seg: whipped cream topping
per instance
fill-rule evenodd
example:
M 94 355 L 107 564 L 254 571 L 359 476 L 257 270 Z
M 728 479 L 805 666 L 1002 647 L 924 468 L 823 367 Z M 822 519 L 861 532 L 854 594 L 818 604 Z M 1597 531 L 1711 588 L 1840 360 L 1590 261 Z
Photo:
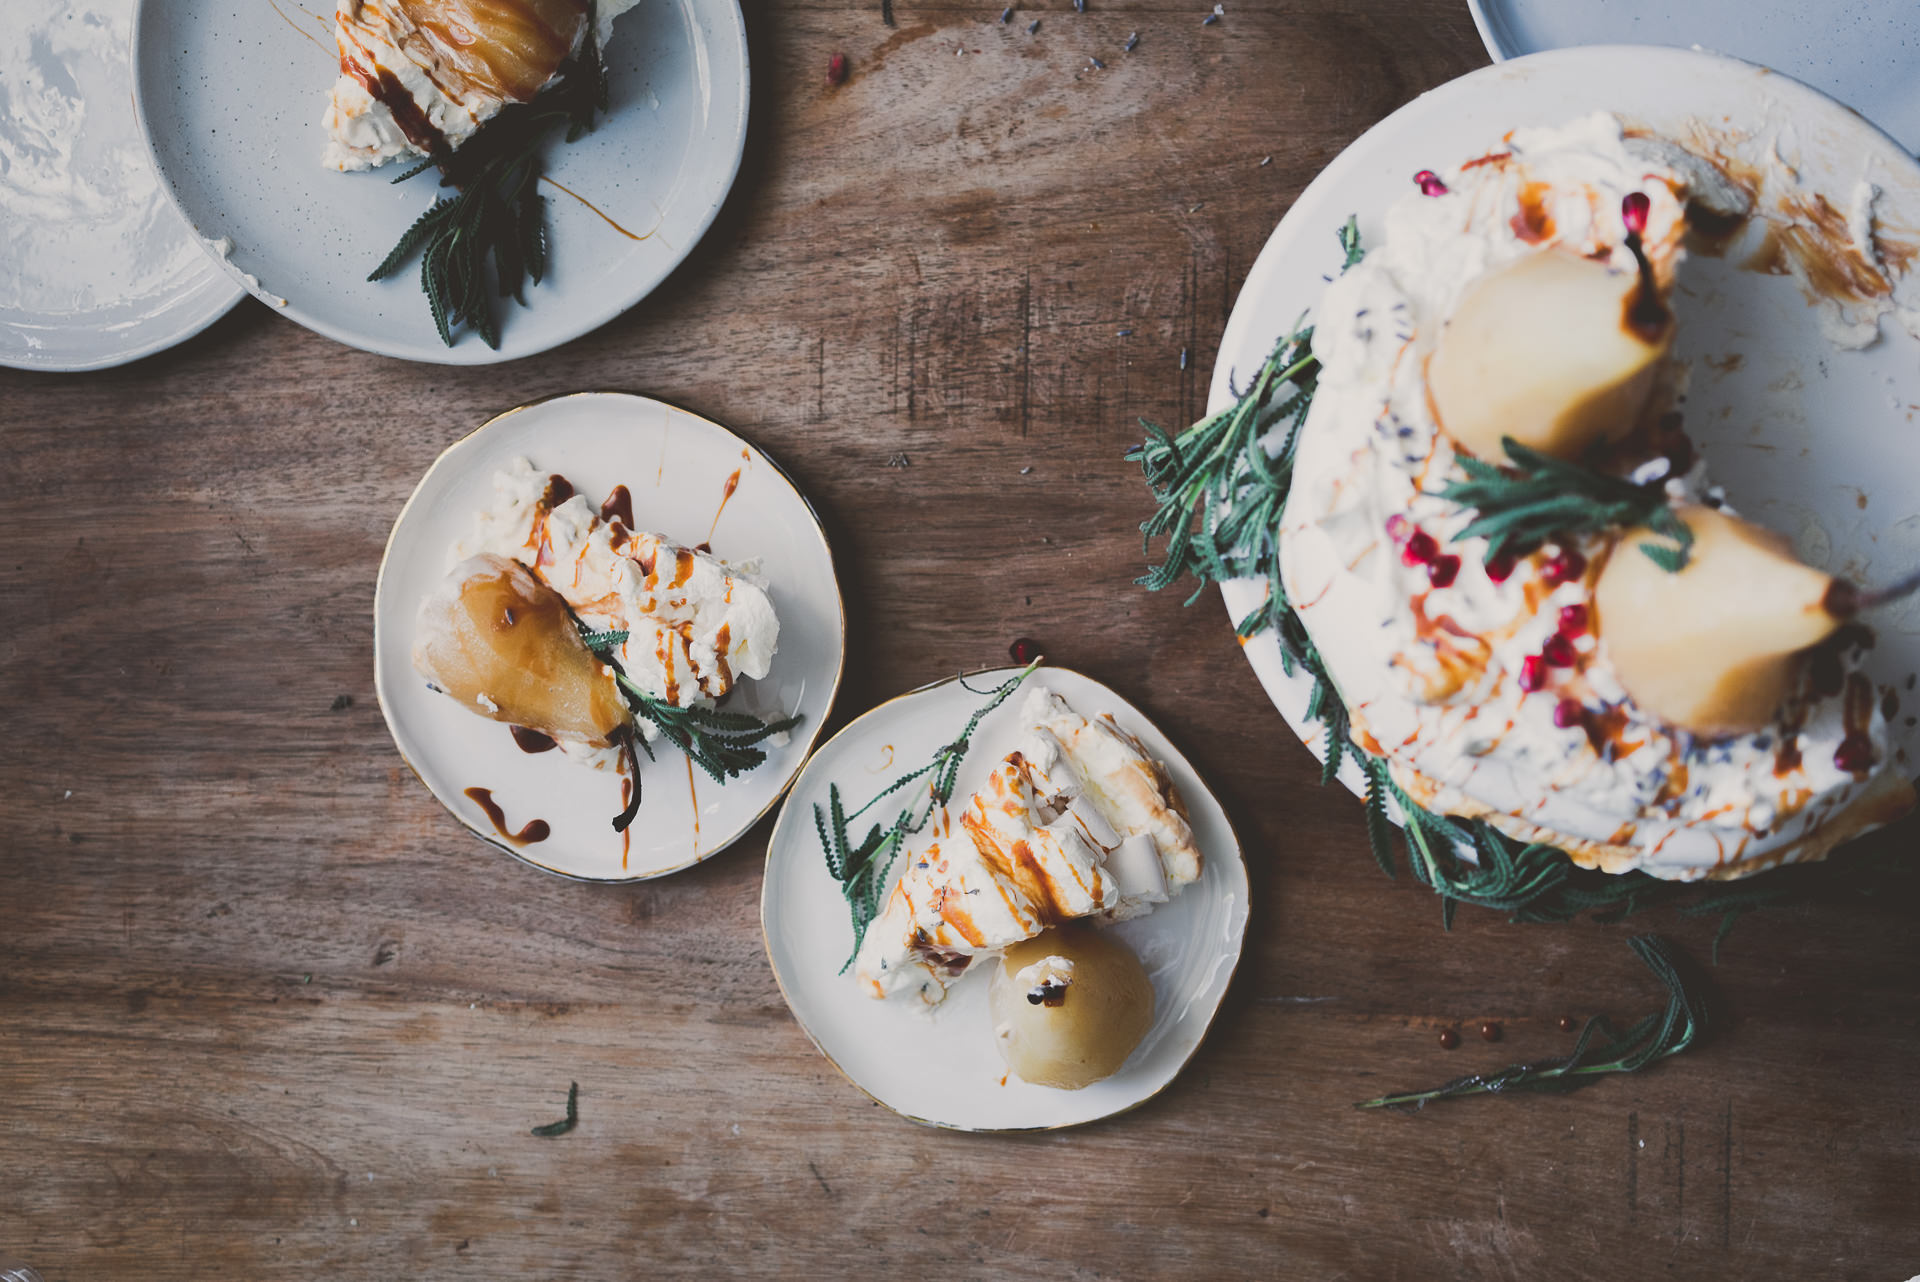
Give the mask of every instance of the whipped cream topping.
M 1619 211 L 1629 191 L 1650 197 L 1645 249 L 1664 288 L 1679 262 L 1686 176 L 1626 147 L 1618 121 L 1600 113 L 1557 130 L 1516 130 L 1495 152 L 1443 173 L 1447 195 L 1407 195 L 1387 211 L 1385 239 L 1327 289 L 1316 315 L 1314 345 L 1323 367 L 1300 441 L 1279 544 L 1284 585 L 1349 710 L 1361 745 L 1386 758 L 1411 796 L 1434 810 L 1486 818 L 1518 836 L 1561 844 L 1579 862 L 1685 880 L 1826 850 L 1807 838 L 1873 788 L 1875 777 L 1838 769 L 1833 756 L 1851 728 L 1869 735 L 1878 772 L 1886 772 L 1886 733 L 1876 694 L 1855 677 L 1851 726 L 1844 697 L 1811 698 L 1796 710 L 1797 728 L 1700 743 L 1640 713 L 1612 675 L 1602 641 L 1589 634 L 1571 638 L 1576 662 L 1540 690 L 1521 689 L 1520 667 L 1558 631 L 1564 607 L 1591 607 L 1592 580 L 1610 547 L 1607 536 L 1575 541 L 1587 569 L 1556 585 L 1545 571 L 1553 544 L 1521 562 L 1503 582 L 1486 573 L 1487 542 L 1457 537 L 1474 514 L 1436 495 L 1454 469 L 1453 449 L 1433 417 L 1424 370 L 1438 333 L 1467 288 L 1486 271 L 1551 247 L 1602 258 L 1621 271 L 1634 270 Z M 1422 565 L 1405 565 L 1386 527 L 1395 515 L 1411 522 L 1463 562 L 1452 584 L 1435 588 Z M 1719 501 L 1698 464 L 1666 484 L 1674 499 Z M 1601 714 L 1579 725 L 1556 726 L 1555 707 L 1569 696 Z
M 495 475 L 493 501 L 477 515 L 474 535 L 452 548 L 451 564 L 485 551 L 520 561 L 565 599 L 584 623 L 598 630 L 626 630 L 627 640 L 611 652 L 630 680 L 644 692 L 677 706 L 711 706 L 741 681 L 765 678 L 777 648 L 779 623 L 764 583 L 756 577 L 705 552 L 676 545 L 660 534 L 627 530 L 619 520 L 603 520 L 584 497 L 575 494 L 554 502 L 553 478 L 519 457 Z M 583 750 L 597 762 L 614 758 L 614 750 Z M 649 720 L 639 719 L 638 726 L 652 739 L 659 733 Z
M 1072 984 L 1075 967 L 1073 959 L 1051 953 L 1047 957 L 1022 968 L 1014 974 L 1013 981 L 1018 987 L 1029 988 L 1050 984 L 1063 986 Z
M 387 101 L 370 90 L 369 82 L 381 85 L 383 95 L 403 95 L 411 111 L 452 150 L 458 148 L 510 101 L 476 85 L 430 53 L 433 43 L 393 0 L 337 0 L 335 31 L 343 72 L 331 90 L 323 122 L 329 138 L 322 165 L 345 172 L 369 169 L 401 156 L 426 156 L 430 150 L 411 138 Z M 603 50 L 615 19 L 639 0 L 598 0 L 594 7 L 596 39 Z
M 1108 715 L 1090 721 L 1045 687 L 1029 689 L 1021 708 L 1022 732 L 1013 751 L 999 761 L 955 822 L 945 809 L 933 816 L 930 841 L 902 858 L 903 870 L 856 956 L 856 975 L 876 999 L 910 991 L 930 1006 L 943 999 L 948 985 L 978 956 L 995 954 L 1061 921 L 1090 917 L 1113 921 L 1144 915 L 1199 877 L 1202 859 L 1163 768 Z

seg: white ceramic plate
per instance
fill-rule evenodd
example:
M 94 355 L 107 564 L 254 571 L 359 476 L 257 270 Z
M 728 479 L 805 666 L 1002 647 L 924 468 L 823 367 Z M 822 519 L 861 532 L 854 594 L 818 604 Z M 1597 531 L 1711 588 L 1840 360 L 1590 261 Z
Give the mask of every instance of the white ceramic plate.
M 527 292 L 528 306 L 502 305 L 499 351 L 467 332 L 450 349 L 439 341 L 413 267 L 382 283 L 364 279 L 437 194 L 432 172 L 393 186 L 401 164 L 345 175 L 320 166 L 326 93 L 339 73 L 331 33 L 331 5 L 302 7 L 296 0 L 141 0 L 134 31 L 134 79 L 142 130 L 166 190 L 201 238 L 232 241 L 228 273 L 292 319 L 340 342 L 392 357 L 451 364 L 491 363 L 544 351 L 598 327 L 643 299 L 685 257 L 714 219 L 737 173 L 746 131 L 748 92 L 747 43 L 737 0 L 644 0 L 617 21 L 606 50 L 612 102 L 597 131 L 570 145 L 555 139 L 546 152 L 548 176 L 598 209 L 544 184 L 551 247 L 547 279 Z
M 1041 667 L 1027 681 L 1054 689 L 1086 716 L 1109 712 L 1164 762 L 1185 804 L 1205 863 L 1202 878 L 1148 916 L 1111 927 L 1139 954 L 1155 985 L 1156 1013 L 1146 1038 L 1116 1075 L 1075 1092 L 1035 1086 L 1010 1076 L 997 1051 L 987 1005 L 988 965 L 963 977 L 931 1012 L 914 1000 L 876 1001 L 840 970 L 852 946 L 851 924 L 839 884 L 828 872 L 815 828 L 814 805 L 824 805 L 833 782 L 849 804 L 860 805 L 899 775 L 924 764 L 959 732 L 987 699 L 966 689 L 988 690 L 1018 673 L 1012 668 L 947 679 L 886 702 L 851 722 L 812 757 L 777 822 L 769 847 L 760 912 L 774 976 L 802 1028 L 834 1066 L 874 1099 L 913 1121 L 969 1131 L 1047 1129 L 1082 1124 L 1140 1105 L 1166 1087 L 1193 1055 L 1216 1012 L 1241 952 L 1248 915 L 1248 884 L 1238 840 L 1223 809 L 1185 758 L 1141 713 L 1109 688 L 1069 669 Z M 1021 729 L 1018 712 L 1023 688 L 983 721 L 958 778 L 952 805 L 962 808 Z M 882 804 L 873 814 L 888 823 L 893 813 Z
M 1599 108 L 1675 134 L 1693 121 L 1754 132 L 1737 148 L 1756 157 L 1775 144 L 1809 190 L 1828 194 L 1842 210 L 1862 177 L 1879 184 L 1881 225 L 1910 241 L 1920 228 L 1920 164 L 1849 109 L 1791 79 L 1731 58 L 1687 50 L 1617 46 L 1566 49 L 1524 57 L 1477 71 L 1423 95 L 1372 128 L 1331 163 L 1300 196 L 1257 258 L 1226 327 L 1210 387 L 1209 410 L 1231 404 L 1234 371 L 1250 374 L 1317 299 L 1340 262 L 1335 229 L 1357 213 L 1363 245 L 1379 242 L 1387 206 L 1411 187 L 1411 174 L 1480 155 L 1515 126 L 1556 126 Z M 1676 351 L 1693 366 L 1685 426 L 1738 510 L 1792 537 L 1803 558 L 1866 583 L 1891 582 L 1920 564 L 1920 341 L 1886 318 L 1878 341 L 1862 351 L 1838 351 L 1821 335 L 1814 313 L 1790 278 L 1745 269 L 1739 246 L 1725 258 L 1693 257 L 1682 268 L 1675 304 L 1680 324 Z M 1284 674 L 1278 641 L 1268 632 L 1245 644 L 1246 657 L 1287 722 L 1318 755 L 1324 755 L 1322 727 L 1304 720 L 1311 680 Z M 1920 669 L 1920 601 L 1910 600 L 1870 618 L 1880 639 L 1868 669 L 1879 683 L 1901 682 Z M 1236 581 L 1222 586 L 1226 607 L 1236 621 L 1264 600 L 1264 582 Z M 1889 730 L 1910 761 L 1920 750 L 1920 729 L 1904 713 Z M 1358 794 L 1365 782 L 1350 758 L 1340 776 Z M 1900 290 L 1909 307 L 1918 303 L 1910 276 Z
M 423 478 L 395 523 L 379 575 L 375 604 L 375 679 L 382 710 L 400 752 L 438 799 L 478 836 L 533 865 L 580 880 L 625 881 L 664 875 L 714 856 L 752 827 L 784 794 L 825 724 L 841 678 L 845 638 L 844 612 L 826 536 L 813 509 L 775 462 L 722 426 L 656 400 L 620 393 L 580 393 L 534 403 L 499 415 L 443 453 Z M 641 760 L 642 809 L 624 836 L 610 828 L 623 800 L 617 775 L 584 767 L 555 752 L 521 753 L 506 725 L 483 719 L 429 688 L 410 662 L 417 606 L 448 570 L 449 548 L 471 533 L 477 512 L 490 500 L 496 471 L 522 455 L 543 470 L 561 473 L 592 501 L 626 484 L 638 524 L 690 547 L 709 540 L 716 555 L 735 562 L 758 558 L 781 626 L 777 652 L 767 679 L 741 684 L 728 706 L 770 720 L 797 711 L 804 719 L 759 767 L 720 786 L 670 744 L 655 743 L 655 761 Z M 547 840 L 519 847 L 503 840 L 480 805 L 465 794 L 468 787 L 488 788 L 515 833 L 533 818 L 548 822 Z
M 1920 151 L 1920 92 L 1916 91 L 1916 58 L 1920 56 L 1920 9 L 1909 0 L 1858 0 L 1815 8 L 1800 0 L 1618 0 L 1581 4 L 1552 0 L 1467 0 L 1476 25 L 1489 54 L 1497 61 L 1546 50 L 1583 45 L 1639 43 L 1715 50 L 1780 70 L 1850 105 L 1901 141 L 1909 151 Z
M 11 0 L 0 34 L 0 365 L 43 371 L 84 371 L 114 366 L 160 351 L 193 336 L 233 307 L 245 294 L 209 261 L 162 192 L 141 142 L 131 103 L 128 45 L 135 0 Z

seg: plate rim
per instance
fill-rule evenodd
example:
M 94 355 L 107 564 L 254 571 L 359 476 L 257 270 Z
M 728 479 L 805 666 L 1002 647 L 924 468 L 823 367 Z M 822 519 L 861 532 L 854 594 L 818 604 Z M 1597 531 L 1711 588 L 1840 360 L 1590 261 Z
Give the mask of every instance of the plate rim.
M 1238 930 L 1234 955 L 1221 990 L 1196 1040 L 1162 1084 L 1139 1098 L 1098 1116 L 1046 1125 L 1022 1126 L 969 1126 L 916 1116 L 886 1102 L 850 1074 L 826 1047 L 797 1010 L 773 950 L 768 924 L 770 871 L 787 812 L 783 810 L 770 837 L 762 870 L 759 921 L 764 953 L 790 1017 L 817 1051 L 842 1078 L 876 1104 L 907 1121 L 933 1129 L 969 1134 L 1026 1134 L 1059 1131 L 1101 1122 L 1133 1111 L 1158 1098 L 1180 1079 L 1211 1033 L 1245 956 L 1246 933 L 1252 918 L 1251 878 L 1247 871 L 1246 846 L 1230 811 L 1173 738 L 1143 713 L 1142 717 L 1167 741 L 1178 761 L 1192 772 L 1208 799 L 1220 812 L 1233 843 L 1233 851 L 1247 902 L 1247 913 Z M 814 746 L 789 787 L 788 796 L 823 751 L 876 714 L 894 704 L 970 678 L 1020 670 L 1017 665 L 1000 664 L 981 667 L 938 678 L 889 697 L 860 713 L 824 742 Z M 1133 703 L 1100 680 L 1066 665 L 1043 662 L 1033 675 L 1049 670 L 1065 672 L 1113 694 L 1133 709 Z
M 741 0 L 683 0 L 689 5 L 726 16 L 727 46 L 738 54 L 739 86 L 730 150 L 723 180 L 717 185 L 705 211 L 694 220 L 692 234 L 662 262 L 653 280 L 631 298 L 576 313 L 587 320 L 570 319 L 523 350 L 496 349 L 470 335 L 472 341 L 443 344 L 381 343 L 366 333 L 303 314 L 300 305 L 247 281 L 241 269 L 215 251 L 208 239 L 201 235 L 161 157 L 148 117 L 143 71 L 144 28 L 150 13 L 171 0 L 136 0 L 130 35 L 131 93 L 142 146 L 171 208 L 182 220 L 201 252 L 237 287 L 269 306 L 272 311 L 333 342 L 391 359 L 455 367 L 487 366 L 536 356 L 579 339 L 611 323 L 647 299 L 685 263 L 713 226 L 738 181 L 751 121 L 751 52 Z
M 1706 48 L 1616 43 L 1567 46 L 1516 55 L 1475 69 L 1428 89 L 1368 126 L 1322 168 L 1276 222 L 1245 275 L 1216 350 L 1205 411 L 1211 415 L 1233 399 L 1226 389 L 1234 368 L 1229 353 L 1242 345 L 1241 331 L 1253 326 L 1256 307 L 1248 287 L 1259 276 L 1272 273 L 1283 252 L 1278 242 L 1290 219 L 1323 187 L 1331 189 L 1345 180 L 1352 152 L 1372 134 L 1401 118 L 1431 107 L 1430 100 L 1468 82 L 1513 76 L 1515 68 L 1570 61 L 1665 58 L 1686 62 L 1720 64 L 1766 75 L 1772 84 L 1780 84 L 1836 107 L 1920 174 L 1920 160 L 1888 131 L 1844 102 L 1794 76 L 1753 61 Z M 1282 697 L 1304 710 L 1313 679 L 1302 671 L 1284 672 L 1277 639 L 1265 631 L 1245 641 L 1240 647 L 1259 684 L 1294 736 L 1317 760 L 1325 761 L 1325 735 L 1303 733 Z M 1231 628 L 1255 603 L 1252 584 L 1264 585 L 1264 579 L 1239 578 L 1221 582 L 1221 599 Z M 1356 797 L 1365 798 L 1367 781 L 1350 753 L 1335 775 Z M 1479 0 L 1469 0 L 1478 23 Z M 1306 308 L 1310 314 L 1318 303 L 1317 297 Z
M 0 352 L 0 366 L 33 373 L 56 374 L 86 373 L 114 368 L 161 353 L 194 338 L 230 312 L 248 295 L 248 290 L 228 278 L 225 282 L 227 296 L 213 305 L 189 313 L 192 318 L 183 325 L 135 347 L 112 351 L 100 357 L 79 361 L 27 361 Z M 196 292 L 221 283 L 224 274 L 216 270 L 196 281 L 175 297 L 188 300 Z M 75 327 L 78 332 L 102 333 L 111 331 L 89 327 Z M 183 226 L 183 234 L 193 239 L 191 228 Z M 169 209 L 177 215 L 177 208 L 169 204 Z
M 725 425 L 673 403 L 640 393 L 611 389 L 580 389 L 540 397 L 497 413 L 443 448 L 421 475 L 390 526 L 375 581 L 372 639 L 375 695 L 392 745 L 426 793 L 481 841 L 542 872 L 574 882 L 598 885 L 626 885 L 669 876 L 708 861 L 729 849 L 783 803 L 817 750 L 819 737 L 830 720 L 846 673 L 847 614 L 830 536 L 817 508 L 789 471 L 774 456 Z M 519 414 L 560 400 L 612 397 L 642 405 L 658 405 L 710 425 L 764 458 L 800 501 L 819 536 L 834 583 L 834 597 L 839 624 L 836 669 L 821 711 L 790 775 L 757 813 L 712 847 L 671 868 L 622 877 L 593 877 L 550 866 L 489 832 L 441 798 L 427 781 L 401 742 L 390 706 L 380 662 L 380 601 L 396 537 L 402 522 L 434 473 L 457 452 L 495 424 Z

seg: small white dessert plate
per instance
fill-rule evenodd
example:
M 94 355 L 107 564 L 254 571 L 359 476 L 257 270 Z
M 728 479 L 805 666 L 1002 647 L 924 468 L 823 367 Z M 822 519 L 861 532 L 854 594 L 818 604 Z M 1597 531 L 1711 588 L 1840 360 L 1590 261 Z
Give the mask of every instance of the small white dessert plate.
M 0 270 L 0 365 L 30 370 L 71 372 L 109 368 L 158 352 L 193 336 L 231 309 L 245 293 L 214 266 L 163 194 L 141 142 L 131 102 L 128 44 L 135 0 L 12 0 L 0 36 Z
M 1595 46 L 1533 54 L 1476 71 L 1429 92 L 1372 127 L 1321 172 L 1282 219 L 1253 266 L 1224 332 L 1210 387 L 1209 412 L 1234 402 L 1230 383 L 1257 370 L 1277 340 L 1313 309 L 1341 260 L 1335 233 L 1351 213 L 1358 216 L 1362 245 L 1379 243 L 1386 211 L 1420 169 L 1456 165 L 1491 148 L 1515 127 L 1558 126 L 1599 109 L 1681 139 L 1697 126 L 1755 170 L 1766 170 L 1772 150 L 1797 172 L 1800 188 L 1846 211 L 1860 182 L 1877 185 L 1879 227 L 1904 244 L 1920 236 L 1920 165 L 1894 141 L 1841 104 L 1783 75 L 1719 54 L 1657 47 Z M 1890 315 L 1881 320 L 1878 340 L 1861 350 L 1838 350 L 1823 333 L 1816 313 L 1791 277 L 1754 270 L 1740 240 L 1725 257 L 1691 256 L 1682 267 L 1674 301 L 1679 323 L 1676 352 L 1691 368 L 1684 423 L 1736 510 L 1792 537 L 1803 559 L 1868 585 L 1895 581 L 1920 565 L 1920 342 Z M 1324 729 L 1305 717 L 1312 679 L 1284 672 L 1278 640 L 1269 631 L 1246 642 L 1243 652 L 1293 731 L 1324 758 Z M 1920 598 L 1868 617 L 1879 638 L 1867 671 L 1880 683 L 1903 683 L 1920 669 Z M 1264 581 L 1242 580 L 1222 585 L 1225 607 L 1236 621 L 1265 600 Z M 1920 752 L 1920 731 L 1909 707 L 1889 725 L 1891 740 L 1910 763 Z M 1920 307 L 1920 283 L 1909 273 L 1894 296 L 1906 308 Z M 1339 777 L 1363 795 L 1364 778 L 1350 757 Z
M 484 840 L 537 867 L 584 881 L 630 881 L 675 872 L 716 855 L 748 830 L 783 797 L 826 722 L 841 678 L 846 638 L 842 602 L 826 535 L 810 504 L 773 460 L 721 425 L 647 397 L 608 392 L 565 395 L 504 412 L 446 450 L 427 472 L 397 519 L 381 566 L 375 598 L 375 684 L 383 714 L 402 757 L 453 815 Z M 717 557 L 737 562 L 757 560 L 780 622 L 779 644 L 767 679 L 742 683 L 727 706 L 771 721 L 795 712 L 803 718 L 783 745 L 767 744 L 768 760 L 721 786 L 667 742 L 654 743 L 655 760 L 640 759 L 641 807 L 626 834 L 610 827 L 622 807 L 622 782 L 612 769 L 596 770 L 555 752 L 523 753 L 507 726 L 476 715 L 429 687 L 410 662 L 417 609 L 449 569 L 450 548 L 473 532 L 476 515 L 492 500 L 494 475 L 518 456 L 565 477 L 592 502 L 626 485 L 637 524 L 690 547 L 708 541 Z M 504 833 L 469 789 L 485 789 L 504 815 Z M 522 845 L 512 840 L 536 819 L 549 827 L 547 838 Z
M 1910 151 L 1920 151 L 1920 93 L 1914 92 L 1914 58 L 1920 47 L 1920 10 L 1908 0 L 1860 0 L 1823 10 L 1815 22 L 1803 0 L 1692 0 L 1680 5 L 1661 0 L 1610 0 L 1603 4 L 1571 4 L 1542 0 L 1467 0 L 1484 46 L 1496 61 L 1568 46 L 1633 43 L 1706 48 L 1778 69 L 1846 103 L 1897 138 Z
M 836 782 L 848 807 L 861 805 L 900 775 L 920 767 L 960 732 L 987 700 L 982 694 L 1018 674 L 1016 667 L 948 678 L 885 702 L 851 722 L 816 752 L 797 781 L 769 842 L 761 908 L 763 930 L 774 975 L 798 1023 L 829 1061 L 870 1097 L 912 1121 L 969 1132 L 1050 1129 L 1082 1124 L 1138 1106 L 1163 1090 L 1193 1055 L 1217 1011 L 1240 955 L 1249 912 L 1247 876 L 1238 840 L 1224 810 L 1186 759 L 1142 713 L 1109 688 L 1069 669 L 1043 667 L 981 723 L 960 772 L 951 805 L 961 809 L 1020 732 L 1019 705 L 1026 688 L 1044 684 L 1089 718 L 1107 711 L 1166 765 L 1183 800 L 1204 862 L 1202 878 L 1148 916 L 1111 927 L 1138 955 L 1152 978 L 1156 998 L 1155 1021 L 1120 1072 L 1076 1092 L 1032 1085 L 1010 1075 L 997 1050 L 986 998 L 991 962 L 960 978 L 941 1005 L 928 1009 L 909 996 L 883 1002 L 867 996 L 844 966 L 854 943 L 847 905 L 825 862 L 813 816 Z M 868 817 L 886 825 L 897 811 L 882 803 Z
M 499 350 L 464 332 L 450 348 L 440 341 L 421 290 L 417 263 L 380 283 L 365 278 L 439 193 L 432 171 L 395 186 L 408 165 L 397 161 L 372 171 L 344 174 L 323 167 L 325 96 L 338 75 L 330 9 L 295 0 L 141 0 L 133 33 L 135 95 L 143 134 L 166 191 L 227 275 L 283 314 L 336 341 L 388 356 L 448 364 L 487 364 L 542 352 L 597 328 L 639 302 L 685 258 L 715 218 L 737 174 L 747 125 L 748 51 L 738 0 L 644 0 L 616 21 L 606 51 L 611 101 L 596 131 L 569 145 L 555 137 L 545 151 L 549 255 L 547 279 L 526 291 L 527 307 L 501 302 Z

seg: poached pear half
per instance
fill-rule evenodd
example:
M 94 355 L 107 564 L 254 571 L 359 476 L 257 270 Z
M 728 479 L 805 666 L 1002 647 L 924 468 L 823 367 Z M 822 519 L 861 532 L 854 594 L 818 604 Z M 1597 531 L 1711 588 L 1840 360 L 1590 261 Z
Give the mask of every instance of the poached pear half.
M 1835 578 L 1798 560 L 1784 536 L 1712 508 L 1694 505 L 1676 512 L 1694 535 L 1688 563 L 1671 573 L 1639 550 L 1642 543 L 1667 544 L 1667 540 L 1645 527 L 1629 530 L 1613 550 L 1597 580 L 1594 596 L 1599 633 L 1619 682 L 1643 710 L 1675 726 L 1705 737 L 1754 732 L 1768 725 L 1795 684 L 1802 652 L 1830 636 L 1845 620 L 1832 609 L 1846 594 L 1835 594 Z
M 563 598 L 520 563 L 491 553 L 463 560 L 423 603 L 417 617 L 413 660 L 415 668 L 472 712 L 569 741 L 604 748 L 631 718 L 611 671 L 585 645 Z

